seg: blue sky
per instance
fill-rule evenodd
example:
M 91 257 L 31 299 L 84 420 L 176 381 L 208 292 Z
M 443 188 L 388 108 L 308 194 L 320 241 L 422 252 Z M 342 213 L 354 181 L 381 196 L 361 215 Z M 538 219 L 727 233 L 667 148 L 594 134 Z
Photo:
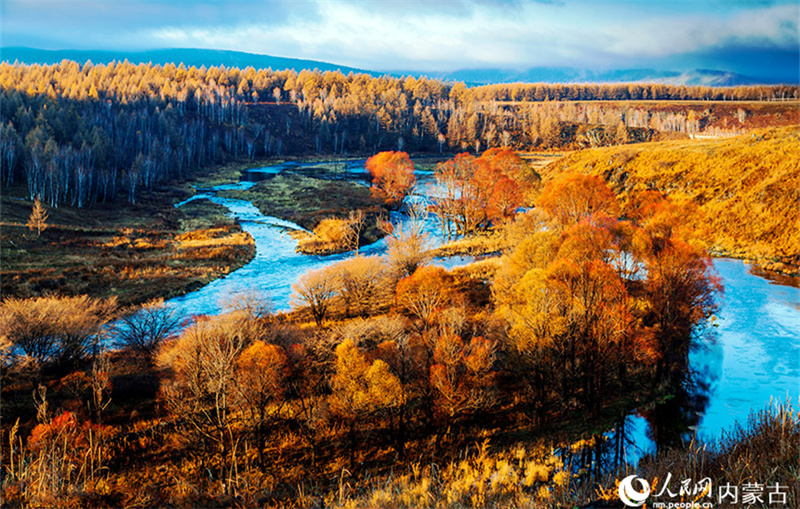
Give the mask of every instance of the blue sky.
M 594 69 L 645 67 L 666 68 L 713 68 L 766 76 L 787 65 L 797 67 L 800 59 L 799 13 L 798 1 L 674 0 L 537 0 L 383 0 L 189 1 L 121 0 L 3 0 L 0 4 L 0 46 L 28 46 L 47 49 L 93 49 L 138 50 L 175 47 L 227 49 L 289 57 L 313 59 L 373 70 L 451 71 L 456 69 L 494 67 L 519 69 L 537 66 L 567 66 Z

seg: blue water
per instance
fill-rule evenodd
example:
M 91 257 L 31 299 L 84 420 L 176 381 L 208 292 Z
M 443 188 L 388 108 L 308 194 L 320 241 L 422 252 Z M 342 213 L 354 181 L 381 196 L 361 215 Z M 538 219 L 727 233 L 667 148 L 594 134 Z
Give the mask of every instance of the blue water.
M 800 289 L 775 284 L 749 273 L 747 265 L 738 260 L 718 259 L 713 265 L 724 282 L 725 291 L 721 299 L 719 326 L 715 343 L 695 354 L 691 363 L 708 365 L 715 375 L 711 386 L 710 403 L 701 419 L 698 431 L 700 435 L 714 435 L 730 425 L 731 419 L 745 420 L 753 406 L 763 406 L 773 398 L 780 402 L 790 397 L 796 406 L 800 395 Z
M 700 412 L 694 429 L 699 437 L 713 437 L 736 421 L 745 422 L 751 411 L 763 408 L 772 400 L 783 402 L 789 397 L 796 406 L 800 397 L 800 289 L 776 284 L 751 274 L 747 265 L 739 260 L 715 259 L 714 267 L 724 286 L 724 294 L 720 296 L 720 307 L 715 326 L 711 327 L 690 357 L 690 366 L 707 385 L 708 404 Z M 286 231 L 293 229 L 302 229 L 298 225 L 262 214 L 249 202 L 218 197 L 215 191 L 250 187 L 254 182 L 242 182 L 201 192 L 191 199 L 206 198 L 228 208 L 231 214 L 256 241 L 256 256 L 250 263 L 194 292 L 170 300 L 169 304 L 188 314 L 219 314 L 233 295 L 252 291 L 269 298 L 275 312 L 291 309 L 292 284 L 306 271 L 328 265 L 353 255 L 349 253 L 326 256 L 299 255 L 295 251 L 296 243 Z M 645 418 L 633 415 L 627 425 L 635 444 L 628 451 L 630 457 L 638 457 L 654 448 Z M 430 173 L 418 172 L 419 185 L 410 201 L 426 202 L 431 177 Z M 426 218 L 424 226 L 432 247 L 444 242 L 435 218 Z M 386 251 L 386 238 L 360 249 L 363 255 L 383 255 Z M 256 173 L 273 174 L 298 168 L 296 164 L 251 170 Z M 455 257 L 434 262 L 449 267 L 470 263 L 471 257 Z M 394 213 L 392 221 L 403 222 L 407 217 Z
M 690 355 L 690 366 L 700 380 L 708 385 L 707 404 L 699 410 L 698 421 L 692 428 L 697 438 L 708 440 L 718 438 L 723 430 L 730 430 L 735 422 L 745 424 L 751 412 L 765 408 L 770 404 L 789 403 L 800 409 L 800 289 L 774 283 L 750 273 L 748 265 L 738 259 L 714 259 L 714 267 L 724 286 L 724 292 L 719 297 L 719 312 L 715 324 L 700 340 L 698 346 Z M 656 446 L 651 438 L 650 425 L 644 417 L 634 415 L 628 419 L 627 428 L 635 446 L 628 449 L 628 460 L 635 461 L 644 454 L 654 452 Z
M 248 264 L 222 278 L 213 281 L 199 290 L 172 299 L 167 303 L 186 315 L 210 314 L 220 314 L 233 296 L 253 292 L 269 301 L 274 311 L 289 311 L 292 304 L 292 286 L 304 272 L 329 265 L 354 255 L 350 253 L 321 256 L 302 255 L 295 252 L 297 242 L 289 235 L 288 230 L 304 230 L 299 225 L 274 217 L 264 215 L 249 201 L 219 197 L 216 192 L 224 190 L 246 189 L 256 184 L 252 181 L 243 181 L 236 184 L 226 184 L 203 190 L 191 198 L 175 206 L 179 207 L 190 201 L 206 198 L 229 209 L 230 215 L 238 220 L 244 230 L 253 236 L 256 246 L 256 256 Z M 424 218 L 422 231 L 427 235 L 428 245 L 431 249 L 444 243 L 439 222 L 433 217 Z M 407 200 L 411 203 L 426 204 L 431 175 L 418 175 L 418 185 Z M 263 180 L 258 174 L 272 175 L 308 166 L 292 163 L 250 170 L 248 174 L 255 180 Z M 384 238 L 376 242 L 360 248 L 360 254 L 367 256 L 386 254 L 388 240 Z M 467 255 L 433 260 L 434 264 L 449 268 L 470 263 L 474 259 Z M 391 222 L 401 225 L 409 221 L 408 215 L 392 213 Z

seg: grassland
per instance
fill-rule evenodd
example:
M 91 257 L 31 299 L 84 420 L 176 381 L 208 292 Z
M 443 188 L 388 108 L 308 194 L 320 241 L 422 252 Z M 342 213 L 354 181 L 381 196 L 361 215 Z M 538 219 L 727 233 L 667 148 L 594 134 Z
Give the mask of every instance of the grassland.
M 541 170 L 544 182 L 568 172 L 590 173 L 603 177 L 623 201 L 635 190 L 660 190 L 674 200 L 690 200 L 698 205 L 699 213 L 687 218 L 704 237 L 712 254 L 753 260 L 768 270 L 797 275 L 800 265 L 800 210 L 797 205 L 800 201 L 800 133 L 796 126 L 759 130 L 733 138 L 673 141 L 619 146 L 585 150 L 567 155 Z
M 378 228 L 374 218 L 387 212 L 381 203 L 373 198 L 368 187 L 355 184 L 349 181 L 326 180 L 295 173 L 285 173 L 263 181 L 246 190 L 220 191 L 220 196 L 250 201 L 264 214 L 293 222 L 307 230 L 314 230 L 325 218 L 347 218 L 352 210 L 363 210 L 371 219 L 367 220 L 362 237 L 362 243 L 371 243 L 381 238 L 383 234 Z
M 224 208 L 205 200 L 198 200 L 176 210 L 172 203 L 192 194 L 187 186 L 171 186 L 157 192 L 149 192 L 135 205 L 127 203 L 101 204 L 90 209 L 48 208 L 48 227 L 39 237 L 25 226 L 32 204 L 26 200 L 12 198 L 23 194 L 21 189 L 13 189 L 2 196 L 2 296 L 32 297 L 50 293 L 65 295 L 87 294 L 97 297 L 117 296 L 121 304 L 139 303 L 155 297 L 170 297 L 191 291 L 243 265 L 255 255 L 255 246 L 252 238 L 224 213 Z

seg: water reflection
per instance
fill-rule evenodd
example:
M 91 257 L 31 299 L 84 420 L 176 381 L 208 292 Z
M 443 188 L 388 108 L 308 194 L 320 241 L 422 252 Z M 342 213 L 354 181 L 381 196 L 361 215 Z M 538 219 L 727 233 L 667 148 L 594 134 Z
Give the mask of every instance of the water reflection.
M 706 440 L 717 438 L 724 429 L 729 428 L 736 422 L 745 423 L 751 412 L 764 408 L 773 400 L 790 401 L 797 406 L 800 390 L 800 288 L 779 285 L 751 274 L 746 264 L 738 260 L 716 259 L 714 266 L 724 285 L 724 294 L 720 296 L 719 318 L 706 334 L 699 338 L 689 357 L 689 364 L 684 378 L 666 392 L 673 394 L 670 398 L 628 416 L 606 435 L 610 441 L 625 452 L 616 453 L 634 464 L 642 457 L 697 437 Z
M 685 375 L 670 388 L 671 397 L 630 415 L 621 416 L 617 424 L 593 450 L 592 460 L 600 469 L 619 464 L 623 458 L 634 464 L 639 458 L 693 437 L 714 438 L 736 421 L 744 422 L 752 411 L 763 408 L 773 399 L 784 401 L 789 397 L 796 406 L 800 395 L 800 288 L 774 284 L 750 273 L 747 265 L 737 260 L 715 259 L 714 266 L 725 288 L 716 325 L 697 342 L 698 346 L 690 352 Z M 261 214 L 250 202 L 216 197 L 216 189 L 244 188 L 255 184 L 245 181 L 200 193 L 192 199 L 206 198 L 227 207 L 256 240 L 257 252 L 255 259 L 244 267 L 192 293 L 171 300 L 170 304 L 193 314 L 217 314 L 223 309 L 221 302 L 236 293 L 253 289 L 271 297 L 275 310 L 287 310 L 290 306 L 291 285 L 302 273 L 349 257 L 349 253 L 327 256 L 308 256 L 295 253 L 295 242 L 284 230 L 300 226 Z M 312 171 L 309 164 L 292 163 L 249 171 L 253 180 L 260 178 L 254 174 L 273 175 L 286 170 Z M 426 201 L 432 173 L 417 171 L 418 185 L 411 200 Z M 436 244 L 444 241 L 438 221 L 431 217 L 426 219 L 425 230 Z M 364 178 L 363 161 L 345 164 L 345 173 L 330 173 L 329 179 L 341 174 Z M 365 255 L 384 254 L 387 241 L 381 240 L 360 250 Z M 449 267 L 469 263 L 471 257 L 456 257 L 436 262 Z M 394 220 L 404 220 L 403 215 L 395 214 Z

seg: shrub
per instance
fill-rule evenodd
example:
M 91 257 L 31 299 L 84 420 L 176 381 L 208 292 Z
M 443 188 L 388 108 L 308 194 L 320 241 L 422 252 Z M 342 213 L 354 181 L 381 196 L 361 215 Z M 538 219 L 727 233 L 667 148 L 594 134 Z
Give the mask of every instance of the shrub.
M 127 310 L 116 329 L 117 337 L 120 342 L 132 350 L 143 354 L 149 358 L 157 351 L 162 342 L 166 340 L 176 333 L 183 318 L 175 309 L 165 306 L 163 299 L 154 299 L 147 302 L 140 307 Z
M 337 279 L 335 269 L 328 267 L 310 271 L 301 276 L 293 286 L 295 294 L 293 303 L 297 307 L 306 305 L 308 306 L 317 325 L 321 326 L 328 314 L 337 290 Z
M 388 269 L 383 260 L 377 256 L 366 257 L 358 256 L 338 262 L 334 267 L 338 274 L 339 292 L 344 304 L 346 315 L 354 315 L 371 314 L 373 310 L 379 307 L 386 302 L 386 298 L 389 292 Z
M 102 299 L 91 298 L 87 296 L 71 297 L 58 297 L 51 296 L 28 299 L 10 298 L 4 299 L 0 308 L 0 329 L 17 348 L 41 363 L 67 363 L 81 360 L 90 354 L 96 354 L 100 342 L 105 333 L 105 325 L 114 317 L 117 306 L 116 298 Z

